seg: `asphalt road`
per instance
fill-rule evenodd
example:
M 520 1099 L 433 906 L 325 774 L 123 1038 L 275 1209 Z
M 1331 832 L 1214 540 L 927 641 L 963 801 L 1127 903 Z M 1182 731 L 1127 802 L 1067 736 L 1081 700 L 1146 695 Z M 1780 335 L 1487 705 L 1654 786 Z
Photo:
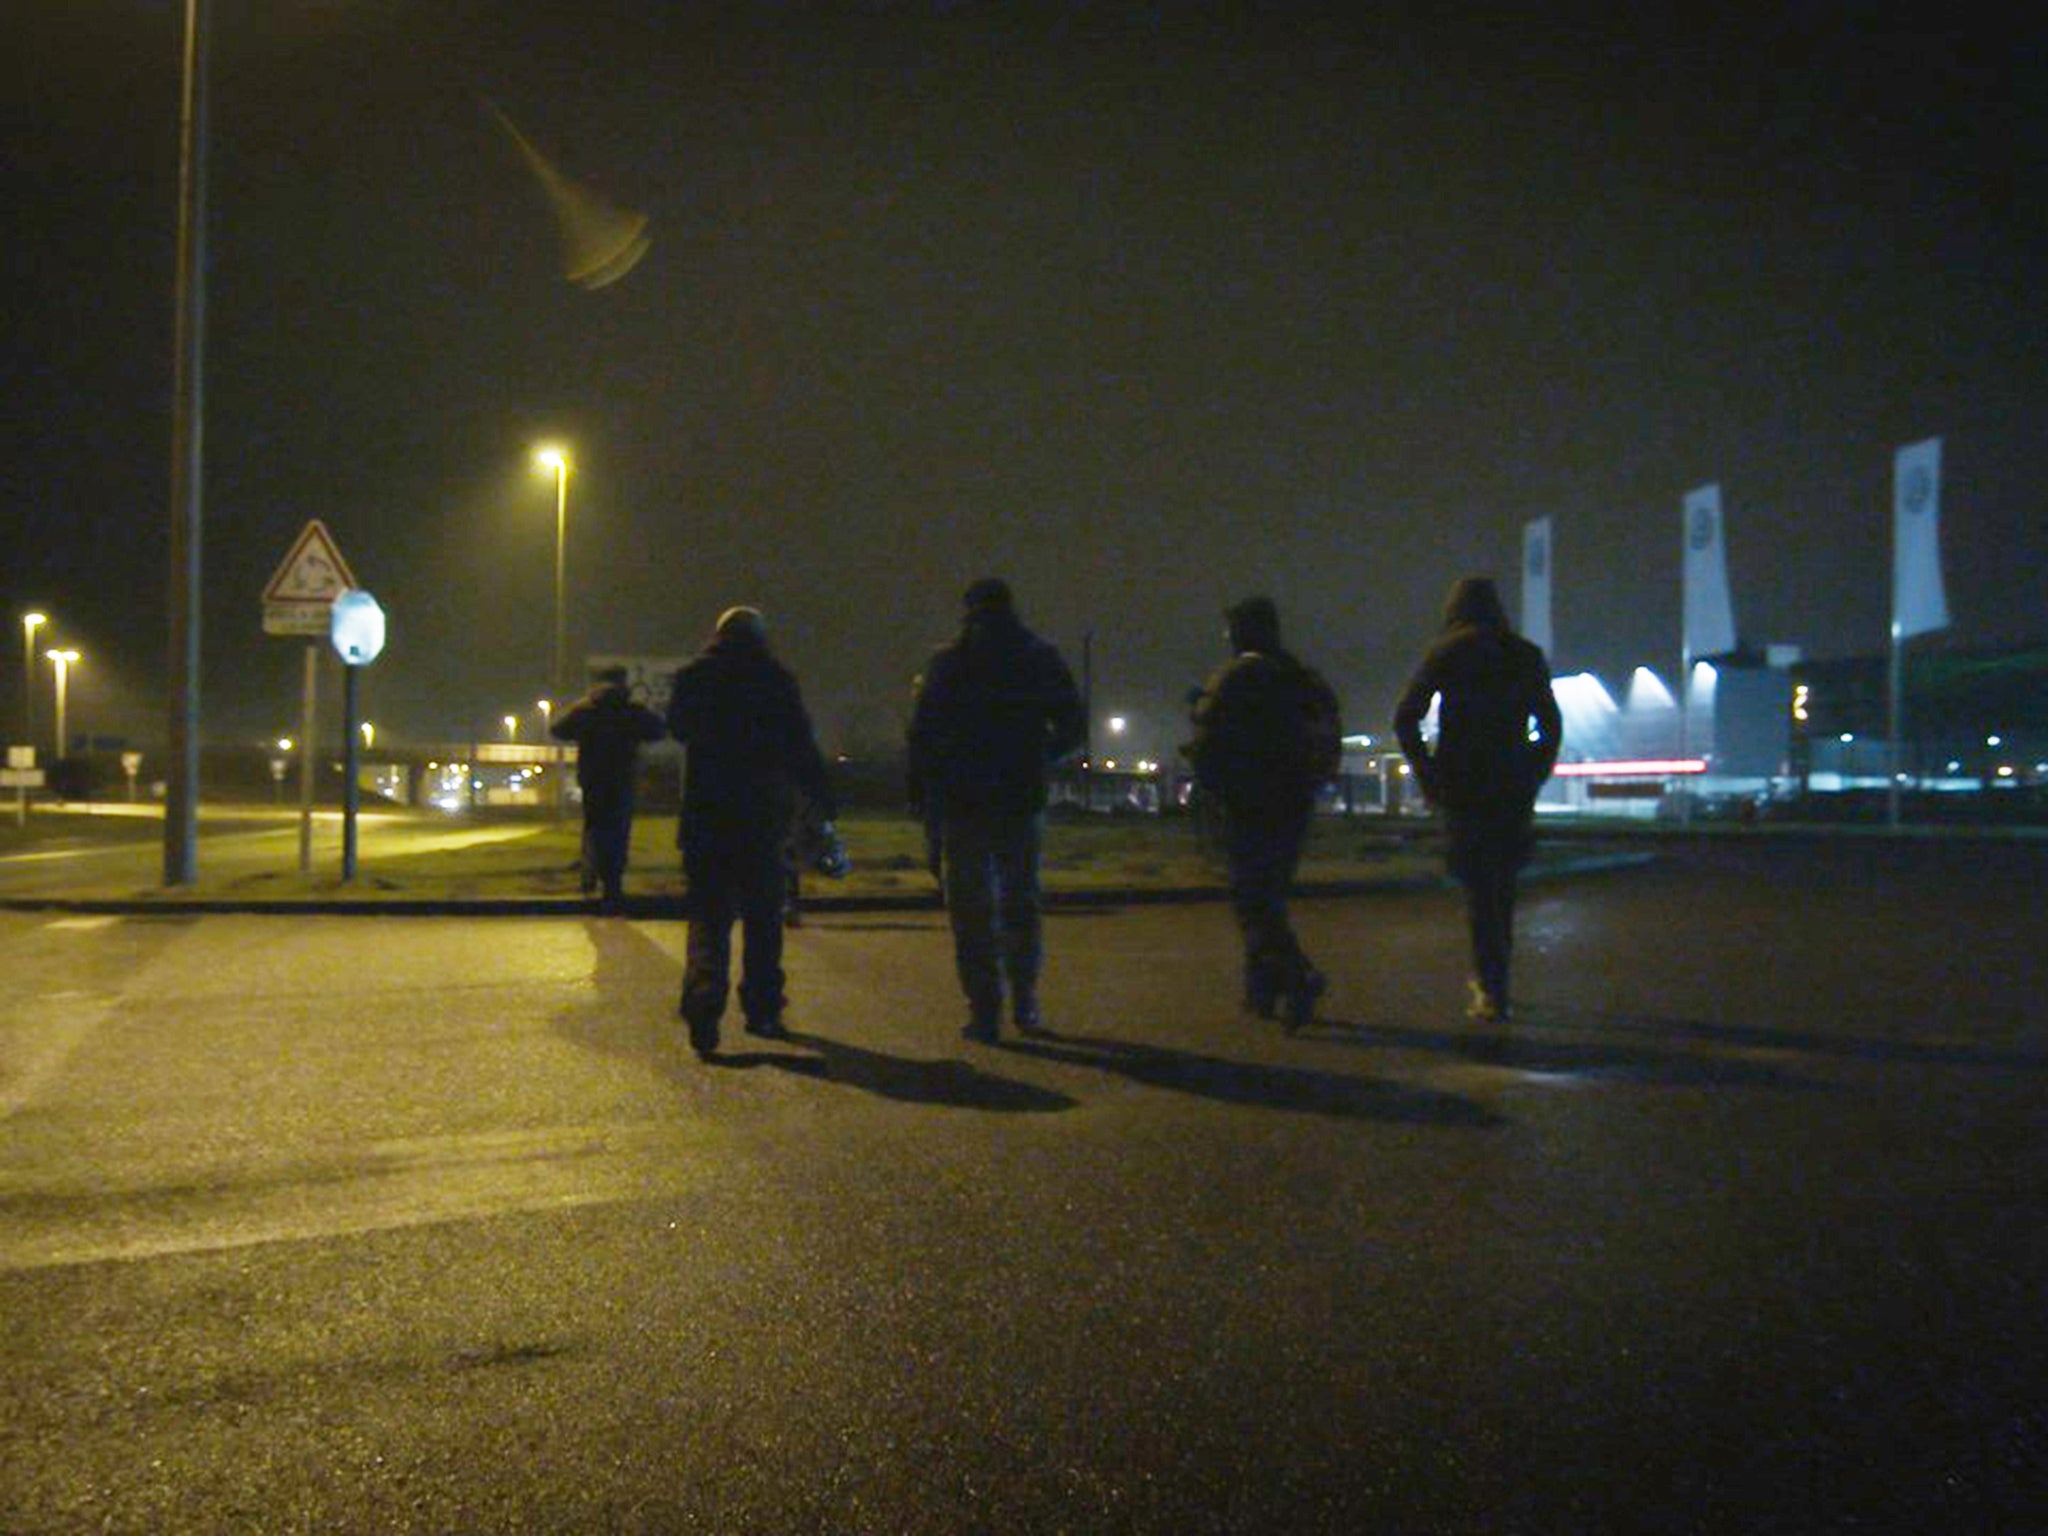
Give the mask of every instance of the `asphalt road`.
M 1328 1022 L 1293 1040 L 1237 1016 L 1230 918 L 1217 905 L 1092 912 L 1052 920 L 1048 1043 L 967 1046 L 937 917 L 821 917 L 792 937 L 794 1042 L 698 1064 L 673 1025 L 681 928 L 626 920 L 1 916 L 0 1531 L 1599 1532 L 2042 1531 L 2048 1474 L 2048 1093 L 2041 853 L 2011 847 L 1858 845 L 1706 850 L 1530 892 L 1523 919 L 1522 1018 L 1504 1045 L 1461 1019 L 1461 934 L 1448 894 L 1306 903 L 1303 934 L 1334 978 Z

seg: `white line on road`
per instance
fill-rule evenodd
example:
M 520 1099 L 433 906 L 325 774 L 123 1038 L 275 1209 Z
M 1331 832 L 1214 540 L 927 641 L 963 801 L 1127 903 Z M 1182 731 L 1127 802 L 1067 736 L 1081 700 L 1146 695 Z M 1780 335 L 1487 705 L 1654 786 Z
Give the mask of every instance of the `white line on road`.
M 22 1109 L 112 1011 L 118 1000 L 112 995 L 65 991 L 34 997 L 16 1011 L 0 1031 L 0 1120 L 7 1119 Z

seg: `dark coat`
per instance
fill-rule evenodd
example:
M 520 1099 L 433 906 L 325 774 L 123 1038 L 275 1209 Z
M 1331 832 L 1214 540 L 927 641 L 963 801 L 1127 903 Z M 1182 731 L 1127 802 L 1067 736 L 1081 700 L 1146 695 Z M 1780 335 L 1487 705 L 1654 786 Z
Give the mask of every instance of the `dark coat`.
M 1424 659 L 1396 706 L 1394 725 L 1401 747 L 1430 801 L 1455 817 L 1525 817 L 1554 766 L 1561 744 L 1561 718 L 1552 692 L 1548 663 L 1541 650 L 1500 623 L 1453 622 Z M 1421 724 L 1433 696 L 1440 697 L 1437 738 L 1433 752 L 1422 740 Z M 1530 740 L 1530 720 L 1535 721 L 1537 740 Z
M 682 815 L 678 831 L 679 846 L 746 848 L 780 844 L 789 828 L 799 790 L 812 798 L 830 820 L 834 812 L 825 767 L 794 675 L 759 640 L 741 633 L 723 633 L 676 674 L 668 708 L 668 730 L 686 751 Z
M 1236 656 L 1212 677 L 1194 707 L 1194 736 L 1184 749 L 1204 790 L 1219 796 L 1233 820 L 1298 817 L 1312 806 L 1316 794 L 1335 772 L 1341 741 L 1338 704 L 1325 679 L 1275 643 Z
M 930 801 L 947 808 L 1029 811 L 1045 806 L 1048 768 L 1084 743 L 1086 730 L 1083 706 L 1070 671 L 1056 650 L 1005 610 L 970 613 L 959 637 L 933 655 L 917 697 L 908 738 L 911 800 L 920 806 Z
M 586 815 L 595 819 L 632 813 L 638 746 L 659 740 L 665 734 L 662 722 L 653 711 L 633 701 L 624 684 L 603 683 L 554 718 L 549 727 L 552 737 L 577 744 L 577 782 L 583 793 Z

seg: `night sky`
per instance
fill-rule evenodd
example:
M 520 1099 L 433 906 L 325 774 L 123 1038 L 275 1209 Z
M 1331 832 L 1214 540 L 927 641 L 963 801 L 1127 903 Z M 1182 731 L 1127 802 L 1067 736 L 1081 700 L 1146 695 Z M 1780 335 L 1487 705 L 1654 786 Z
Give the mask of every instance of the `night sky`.
M 570 445 L 570 652 L 687 654 L 727 603 L 762 607 L 834 750 L 894 739 L 911 677 L 952 628 L 969 578 L 1008 575 L 1026 618 L 1073 658 L 1094 629 L 1097 714 L 1129 713 L 1160 750 L 1177 740 L 1182 694 L 1221 659 L 1221 607 L 1253 589 L 1275 596 L 1296 647 L 1333 678 L 1353 728 L 1378 731 L 1454 576 L 1496 572 L 1513 608 L 1522 521 L 1556 517 L 1556 669 L 1676 668 L 1681 494 L 1720 481 L 1739 631 L 1827 657 L 1884 648 L 1892 449 L 1927 434 L 1947 439 L 1942 527 L 1953 628 L 1934 647 L 2042 637 L 2048 590 L 2048 63 L 2039 31 L 1949 8 L 1914 32 L 1881 7 L 1813 6 L 1689 27 L 1300 6 L 700 5 L 447 0 L 215 0 L 207 376 L 205 738 L 214 745 L 294 726 L 299 645 L 260 633 L 261 587 L 307 518 L 320 517 L 391 617 L 391 646 L 365 680 L 367 712 L 392 736 L 457 740 L 544 694 L 552 640 L 553 483 L 529 464 L 543 438 Z M 0 76 L 4 376 L 0 719 L 19 721 L 21 610 L 41 606 L 86 656 L 72 683 L 86 726 L 154 742 L 162 734 L 179 6 L 158 0 L 13 7 Z M 651 217 L 652 251 L 622 282 L 592 293 L 563 282 L 548 206 L 478 102 L 488 94 L 568 176 Z

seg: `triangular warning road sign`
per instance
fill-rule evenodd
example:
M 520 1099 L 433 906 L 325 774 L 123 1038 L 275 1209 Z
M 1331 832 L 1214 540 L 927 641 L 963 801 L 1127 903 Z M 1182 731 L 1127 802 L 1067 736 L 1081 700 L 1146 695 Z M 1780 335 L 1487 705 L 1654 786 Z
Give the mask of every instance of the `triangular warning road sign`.
M 272 576 L 263 596 L 266 603 L 330 604 L 357 583 L 322 521 L 315 519 L 308 522 L 290 552 Z

